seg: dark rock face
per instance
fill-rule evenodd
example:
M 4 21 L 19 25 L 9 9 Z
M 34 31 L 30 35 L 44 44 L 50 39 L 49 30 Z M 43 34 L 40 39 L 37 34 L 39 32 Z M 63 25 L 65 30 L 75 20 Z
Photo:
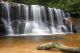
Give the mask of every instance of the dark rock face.
M 7 34 L 5 28 L 5 27 L 2 21 L 0 19 L 0 34 L 3 35 Z
M 75 28 L 76 33 L 80 33 L 80 18 L 72 18 L 73 26 L 74 30 Z
M 79 33 L 80 33 L 80 25 L 78 24 L 79 25 L 75 25 L 76 32 Z
M 0 34 L 2 35 L 6 34 L 6 32 L 4 24 L 2 21 L 2 4 L 0 4 Z

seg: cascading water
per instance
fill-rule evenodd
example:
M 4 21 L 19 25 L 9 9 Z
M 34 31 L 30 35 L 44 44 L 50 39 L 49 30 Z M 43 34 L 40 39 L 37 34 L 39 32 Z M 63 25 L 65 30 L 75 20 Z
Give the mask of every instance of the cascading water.
M 27 5 L 15 3 L 1 2 L 2 14 L 2 18 L 1 18 L 4 24 L 5 28 L 9 35 L 14 34 L 19 34 L 34 35 L 41 35 L 56 34 L 63 34 L 68 32 L 72 32 L 71 31 L 64 32 L 62 28 L 64 28 L 65 31 L 67 30 L 66 24 L 65 26 L 63 21 L 66 17 L 64 11 L 59 9 L 46 7 L 45 6 L 35 5 Z
M 4 18 L 2 18 L 4 24 L 5 24 L 6 31 L 7 30 L 8 34 L 14 34 L 11 24 L 11 20 L 10 20 L 10 6 L 9 3 L 5 2 L 5 4 L 3 4 L 3 10 L 4 10 L 4 13 L 7 13 L 5 14 L 5 17 L 3 16 L 2 17 L 4 17 Z M 2 12 L 3 13 L 3 12 Z M 7 15 L 7 16 L 6 16 Z M 5 18 L 5 19 L 4 19 Z

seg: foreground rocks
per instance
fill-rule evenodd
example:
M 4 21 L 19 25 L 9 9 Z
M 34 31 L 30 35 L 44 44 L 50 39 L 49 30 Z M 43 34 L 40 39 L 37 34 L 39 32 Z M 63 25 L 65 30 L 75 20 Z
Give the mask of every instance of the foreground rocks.
M 68 53 L 80 53 L 80 48 L 74 47 L 69 47 L 64 45 L 60 43 L 56 43 L 52 42 L 53 43 L 49 43 L 43 44 L 37 47 L 38 50 L 48 50 L 54 48 L 55 48 L 63 52 Z

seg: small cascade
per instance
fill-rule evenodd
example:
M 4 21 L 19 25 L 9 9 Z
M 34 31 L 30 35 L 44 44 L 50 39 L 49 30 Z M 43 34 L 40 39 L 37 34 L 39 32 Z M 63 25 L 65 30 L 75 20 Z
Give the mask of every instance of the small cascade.
M 66 17 L 66 15 L 64 11 L 60 9 L 52 8 L 44 6 L 38 5 L 28 5 L 16 3 L 2 2 L 1 5 L 0 9 L 1 7 L 2 9 L 2 17 L 1 18 L 3 22 L 8 35 L 14 34 L 12 35 L 16 34 L 20 34 L 31 35 L 41 35 L 56 34 L 62 34 L 71 33 L 72 31 L 72 27 L 70 27 L 71 31 L 68 31 L 68 27 L 64 24 L 64 20 Z M 67 17 L 70 17 L 69 13 Z M 70 26 L 72 26 L 71 24 Z

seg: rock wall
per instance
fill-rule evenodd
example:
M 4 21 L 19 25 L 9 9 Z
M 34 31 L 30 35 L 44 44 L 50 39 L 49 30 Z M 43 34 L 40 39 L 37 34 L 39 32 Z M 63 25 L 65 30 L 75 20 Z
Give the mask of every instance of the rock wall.
M 71 18 L 73 25 L 77 33 L 80 33 L 80 18 Z

